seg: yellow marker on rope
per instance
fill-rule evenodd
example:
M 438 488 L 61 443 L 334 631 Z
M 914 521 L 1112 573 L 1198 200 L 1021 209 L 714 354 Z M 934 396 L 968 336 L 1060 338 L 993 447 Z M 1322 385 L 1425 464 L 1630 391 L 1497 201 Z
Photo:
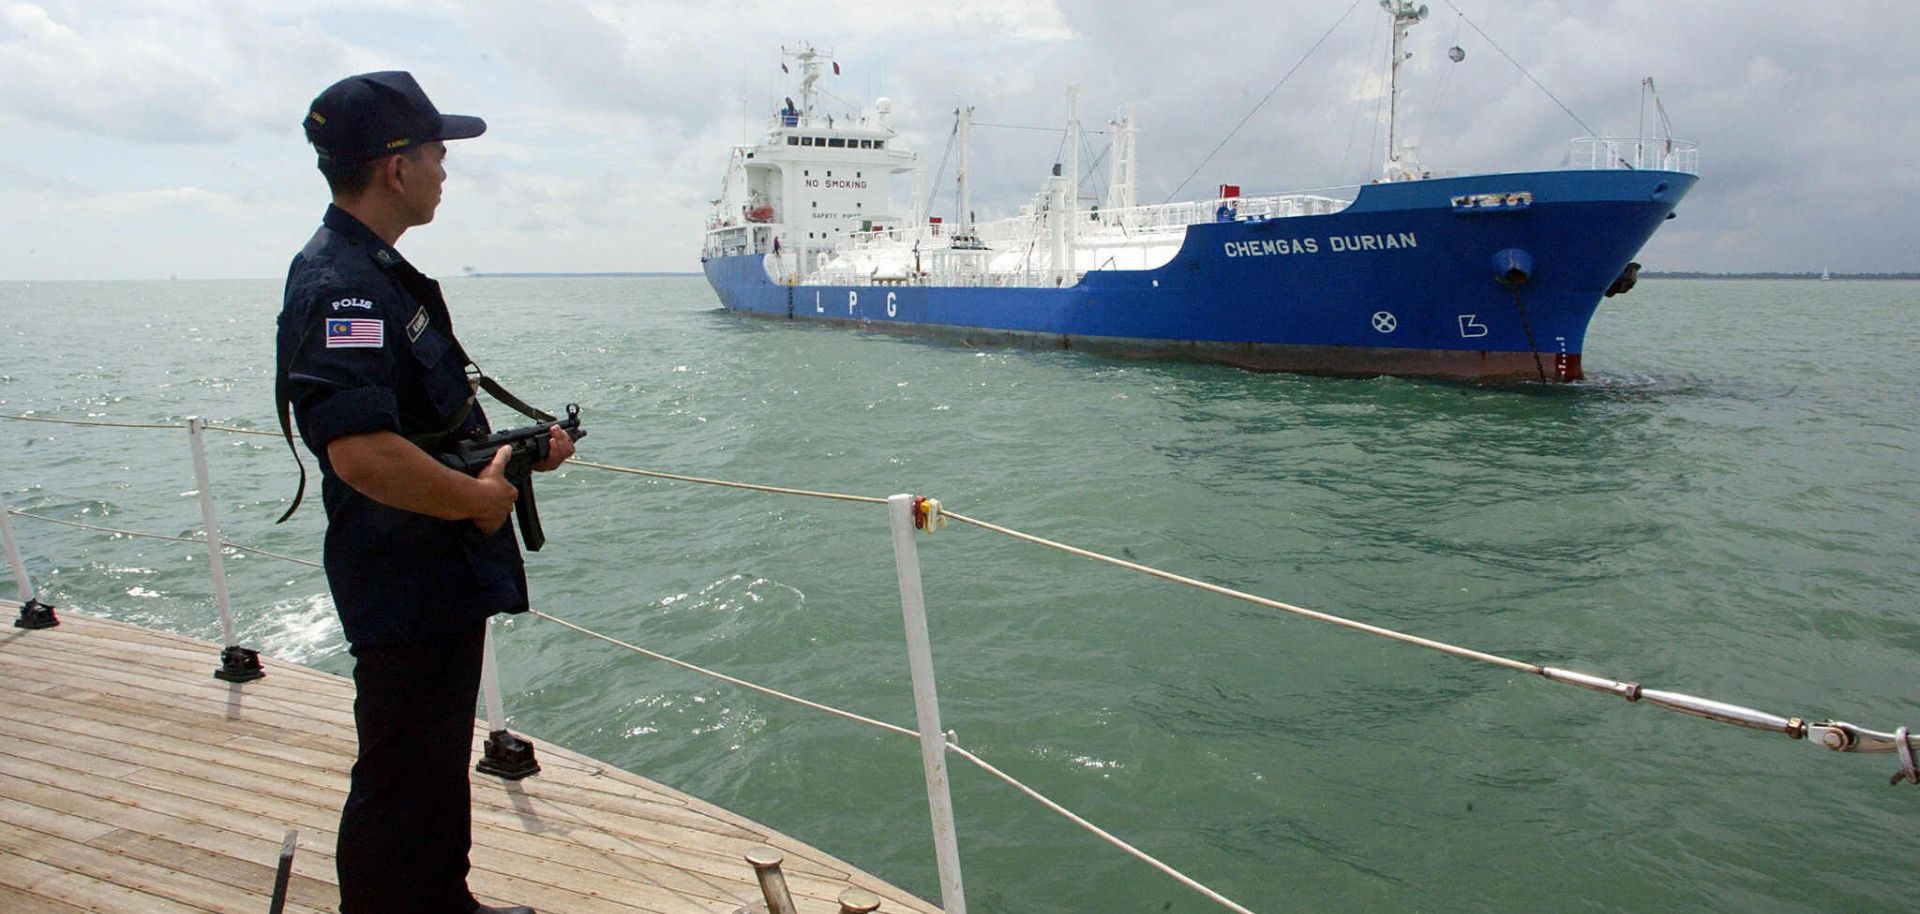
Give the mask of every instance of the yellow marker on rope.
M 931 534 L 939 527 L 944 527 L 947 522 L 942 512 L 939 500 L 925 497 L 915 497 L 913 505 L 915 527 Z

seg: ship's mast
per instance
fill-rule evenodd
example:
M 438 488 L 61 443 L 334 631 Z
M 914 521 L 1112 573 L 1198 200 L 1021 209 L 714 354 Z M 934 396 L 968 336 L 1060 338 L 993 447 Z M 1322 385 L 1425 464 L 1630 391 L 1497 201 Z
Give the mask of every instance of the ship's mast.
M 1067 161 L 1066 174 L 1068 183 L 1064 217 L 1066 221 L 1065 241 L 1069 259 L 1073 257 L 1077 239 L 1079 192 L 1079 149 L 1081 137 L 1081 127 L 1078 114 L 1080 84 L 1074 83 L 1068 85 L 1068 116 L 1066 128 Z M 1073 268 L 1071 260 L 1066 266 L 1070 275 Z
M 782 46 L 783 56 L 795 58 L 801 65 L 803 77 L 801 88 L 801 123 L 810 126 L 815 97 L 815 83 L 820 79 L 822 62 L 832 60 L 832 55 L 819 53 L 808 44 L 803 42 L 797 50 L 788 50 Z
M 1403 49 L 1408 29 L 1428 16 L 1429 10 L 1425 4 L 1416 7 L 1413 0 L 1379 0 L 1379 5 L 1390 17 L 1389 109 L 1388 113 L 1386 154 L 1383 176 L 1387 181 L 1405 180 L 1413 176 L 1414 169 L 1403 162 L 1397 134 L 1397 126 L 1400 91 L 1398 73 L 1401 63 L 1411 55 Z

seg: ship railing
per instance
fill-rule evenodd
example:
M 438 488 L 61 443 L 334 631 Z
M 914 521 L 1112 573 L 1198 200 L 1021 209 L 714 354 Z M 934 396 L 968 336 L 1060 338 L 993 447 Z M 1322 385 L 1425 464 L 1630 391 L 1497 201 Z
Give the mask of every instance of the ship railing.
M 1229 197 L 1103 210 L 1093 206 L 1079 211 L 1082 241 L 1110 241 L 1113 234 L 1123 237 L 1180 232 L 1194 224 L 1222 221 L 1267 219 L 1333 214 L 1351 205 L 1352 197 L 1333 194 L 1355 189 L 1350 186 L 1301 192 Z M 951 245 L 955 227 L 946 223 L 914 226 L 887 225 L 845 234 L 834 247 L 838 250 L 862 251 L 918 248 L 923 255 Z M 1029 214 L 974 224 L 975 237 L 991 249 L 1006 251 L 1042 246 L 1051 229 L 1044 213 Z M 863 280 L 858 275 L 844 271 L 807 274 L 807 282 L 857 283 Z M 733 245 L 734 252 L 756 249 L 754 245 Z M 767 249 L 764 243 L 756 248 L 764 254 Z
M 1353 197 L 1332 194 L 1354 188 L 1344 187 L 1305 192 L 1220 198 L 1102 210 L 1093 206 L 1079 211 L 1082 241 L 1140 234 L 1177 233 L 1194 224 L 1219 221 L 1263 219 L 1332 214 L 1349 207 Z M 917 246 L 923 254 L 946 247 L 952 242 L 953 225 L 943 224 L 912 226 L 891 225 L 845 234 L 839 248 L 858 251 Z M 975 224 L 974 235 L 988 247 L 1004 252 L 1042 243 L 1051 229 L 1043 212 Z
M 1051 288 L 1057 284 L 1049 265 L 1051 227 L 1044 213 L 1030 214 L 975 224 L 973 237 L 993 252 L 1023 254 L 1017 266 L 954 268 L 940 268 L 933 255 L 953 245 L 955 226 L 940 224 L 909 226 L 890 225 L 847 234 L 815 260 L 799 259 L 819 269 L 778 269 L 777 273 L 804 284 L 861 285 L 924 285 L 1009 288 Z M 1230 197 L 1102 211 L 1091 207 L 1081 211 L 1076 254 L 1095 247 L 1173 239 L 1194 223 L 1269 219 L 1337 213 L 1351 204 L 1351 199 L 1320 192 L 1297 192 L 1282 194 Z M 849 267 L 832 263 L 844 253 L 865 266 Z M 888 261 L 876 269 L 876 261 Z
M 1069 810 L 963 747 L 955 731 L 943 728 L 935 687 L 918 548 L 919 537 L 954 523 L 1211 594 L 1558 683 L 1743 728 L 1775 732 L 1838 752 L 1898 753 L 1903 767 L 1893 780 L 1920 783 L 1920 736 L 1903 727 L 1887 733 L 1833 720 L 1816 723 L 1684 693 L 1646 688 L 1641 684 L 1514 659 L 1279 601 L 998 525 L 944 508 L 939 500 L 907 494 L 878 497 L 745 482 L 576 460 L 569 464 L 622 475 L 682 483 L 885 508 L 892 538 L 918 729 L 907 728 L 809 700 L 689 663 L 584 627 L 544 611 L 530 610 L 529 615 L 650 658 L 767 696 L 914 739 L 920 743 L 945 914 L 965 914 L 965 903 L 946 767 L 947 755 L 964 760 L 1113 846 L 1237 914 L 1253 912 Z M 220 679 L 237 658 L 253 662 L 229 681 L 242 682 L 263 677 L 255 652 L 237 646 L 237 631 L 227 596 L 222 560 L 230 549 L 318 569 L 319 563 L 248 547 L 224 539 L 218 522 L 204 442 L 208 431 L 271 437 L 278 433 L 190 418 L 187 423 L 133 423 L 0 414 L 1 419 L 109 428 L 183 430 L 188 433 L 204 530 L 199 539 L 119 529 L 21 511 L 0 503 L 0 533 L 20 594 L 23 629 L 57 624 L 52 608 L 38 601 L 9 518 L 28 518 L 122 536 L 206 544 L 213 594 L 227 642 Z M 509 744 L 490 625 L 483 663 L 482 690 L 495 743 Z M 44 624 L 25 625 L 33 606 Z M 526 762 L 532 759 L 532 746 L 521 742 Z
M 1351 204 L 1351 198 L 1334 196 L 1324 193 L 1302 192 L 1266 195 L 1229 197 L 1112 209 L 1085 208 L 1078 212 L 1083 224 L 1079 234 L 1084 239 L 1095 233 L 1118 233 L 1124 236 L 1182 232 L 1190 225 L 1220 221 L 1279 218 L 1337 213 Z M 1033 214 L 980 224 L 975 228 L 979 237 L 991 247 L 1010 249 L 1046 238 L 1050 229 L 1044 215 Z
M 1351 199 L 1310 192 L 1228 197 L 1139 206 L 1114 210 L 1094 211 L 1092 221 L 1134 232 L 1170 231 L 1201 223 L 1253 219 L 1283 218 L 1336 213 L 1351 204 Z
M 1695 143 L 1655 137 L 1605 137 L 1589 136 L 1572 139 L 1568 162 L 1568 168 L 1583 170 L 1663 170 L 1699 175 L 1699 147 Z

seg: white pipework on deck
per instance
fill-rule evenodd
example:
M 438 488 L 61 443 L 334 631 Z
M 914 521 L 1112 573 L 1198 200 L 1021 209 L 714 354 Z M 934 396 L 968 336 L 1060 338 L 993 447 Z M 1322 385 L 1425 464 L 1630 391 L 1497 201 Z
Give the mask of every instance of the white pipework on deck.
M 1137 129 L 1133 124 L 1134 108 L 1132 102 L 1121 106 L 1120 116 L 1109 123 L 1110 137 L 1108 195 L 1105 207 L 1106 213 L 1135 207 L 1135 183 L 1137 172 L 1135 161 Z
M 956 176 L 958 213 L 956 218 L 958 235 L 970 235 L 973 231 L 973 223 L 970 192 L 970 137 L 974 107 L 963 105 L 956 112 L 957 121 L 958 167 Z

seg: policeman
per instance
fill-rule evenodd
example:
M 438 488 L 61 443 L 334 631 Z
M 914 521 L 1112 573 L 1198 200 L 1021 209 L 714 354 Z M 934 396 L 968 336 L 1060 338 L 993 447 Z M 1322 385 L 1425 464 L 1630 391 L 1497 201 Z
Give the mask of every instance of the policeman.
M 333 197 L 321 225 L 290 266 L 277 336 L 277 384 L 284 430 L 290 403 L 302 438 L 319 462 L 327 518 L 324 566 L 355 664 L 358 752 L 338 833 L 337 862 L 342 914 L 532 914 L 531 908 L 480 906 L 466 886 L 471 841 L 468 772 L 487 618 L 529 608 L 522 558 L 507 520 L 518 492 L 504 477 L 507 447 L 476 478 L 448 469 L 430 455 L 451 441 L 490 430 L 468 379 L 469 360 L 457 339 L 439 285 L 407 262 L 393 247 L 404 230 L 431 222 L 441 198 L 447 141 L 479 136 L 486 128 L 481 118 L 440 114 L 408 72 L 376 72 L 342 79 L 315 98 L 303 123 Z M 534 469 L 552 470 L 574 453 L 571 439 L 555 426 L 550 456 Z

